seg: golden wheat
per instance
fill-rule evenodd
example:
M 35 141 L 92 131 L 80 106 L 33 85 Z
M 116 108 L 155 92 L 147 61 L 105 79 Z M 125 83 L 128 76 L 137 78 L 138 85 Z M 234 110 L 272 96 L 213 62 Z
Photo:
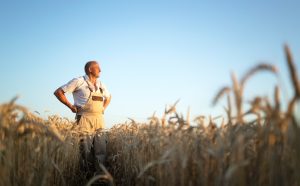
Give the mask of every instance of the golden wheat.
M 108 151 L 107 167 L 100 165 L 105 174 L 89 178 L 87 173 L 80 169 L 80 159 L 79 144 L 81 132 L 77 130 L 73 121 L 57 116 L 49 116 L 46 121 L 29 112 L 23 107 L 15 104 L 15 99 L 8 103 L 0 106 L 0 185 L 91 185 L 100 180 L 104 180 L 109 185 L 183 185 L 300 185 L 300 132 L 299 123 L 295 116 L 295 106 L 300 97 L 299 81 L 294 63 L 289 48 L 285 45 L 285 50 L 292 83 L 294 87 L 294 95 L 288 103 L 288 108 L 283 110 L 279 86 L 274 87 L 274 95 L 272 100 L 258 95 L 250 101 L 250 109 L 244 113 L 243 109 L 244 103 L 243 92 L 246 81 L 259 71 L 270 71 L 276 74 L 280 73 L 276 67 L 266 64 L 261 64 L 251 69 L 239 80 L 232 72 L 232 86 L 224 86 L 213 99 L 214 106 L 223 95 L 227 95 L 226 118 L 220 116 L 216 117 L 199 115 L 191 124 L 189 110 L 186 117 L 176 111 L 177 100 L 172 106 L 167 107 L 161 118 L 154 113 L 146 123 L 139 123 L 132 119 L 125 123 L 116 125 L 108 131 Z M 251 122 L 245 118 L 249 115 L 256 116 Z M 218 125 L 217 120 L 222 121 Z

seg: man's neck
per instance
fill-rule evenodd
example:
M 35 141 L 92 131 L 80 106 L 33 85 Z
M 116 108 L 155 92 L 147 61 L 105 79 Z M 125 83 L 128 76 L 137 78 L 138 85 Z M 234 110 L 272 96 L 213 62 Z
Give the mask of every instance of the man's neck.
M 88 75 L 89 79 L 89 80 L 92 84 L 96 84 L 97 78 L 91 75 Z

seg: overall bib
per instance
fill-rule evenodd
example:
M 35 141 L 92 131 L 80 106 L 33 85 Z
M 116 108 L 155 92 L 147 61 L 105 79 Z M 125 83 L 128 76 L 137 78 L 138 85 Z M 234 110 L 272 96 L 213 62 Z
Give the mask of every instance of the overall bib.
M 96 168 L 96 171 L 100 171 L 99 163 L 105 164 L 106 152 L 106 145 L 107 141 L 106 133 L 101 130 L 104 128 L 103 105 L 103 100 L 104 102 L 103 95 L 100 88 L 100 92 L 93 92 L 89 87 L 90 91 L 90 95 L 87 102 L 83 107 L 79 108 L 77 115 L 81 116 L 78 122 L 78 126 L 80 130 L 83 134 L 83 138 L 81 141 L 81 150 L 86 168 L 91 169 Z

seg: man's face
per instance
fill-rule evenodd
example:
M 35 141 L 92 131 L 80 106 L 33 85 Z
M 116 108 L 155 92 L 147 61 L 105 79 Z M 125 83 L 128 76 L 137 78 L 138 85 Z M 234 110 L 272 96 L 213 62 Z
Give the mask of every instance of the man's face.
M 97 78 L 100 76 L 101 69 L 100 68 L 98 63 L 94 63 L 90 66 L 89 71 L 90 69 L 90 74 Z

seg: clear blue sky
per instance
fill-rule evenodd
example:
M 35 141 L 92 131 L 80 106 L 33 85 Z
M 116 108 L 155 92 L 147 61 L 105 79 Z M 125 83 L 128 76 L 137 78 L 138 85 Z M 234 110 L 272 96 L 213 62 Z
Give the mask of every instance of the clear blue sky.
M 155 111 L 161 115 L 166 104 L 173 104 L 179 97 L 178 111 L 185 113 L 190 105 L 192 115 L 207 114 L 217 115 L 223 113 L 222 104 L 212 109 L 211 102 L 218 89 L 225 85 L 230 83 L 230 72 L 234 71 L 240 76 L 248 69 L 263 60 L 279 66 L 286 88 L 290 87 L 286 74 L 285 58 L 283 51 L 283 44 L 288 43 L 293 51 L 295 60 L 300 60 L 300 3 L 296 1 L 263 1 L 255 0 L 242 3 L 242 1 L 173 1 L 162 0 L 140 1 L 90 1 L 63 1 L 59 0 L 39 1 L 0 1 L 0 39 L 1 43 L 0 58 L 1 90 L 0 103 L 6 102 L 16 95 L 21 96 L 17 102 L 26 106 L 33 111 L 37 109 L 42 115 L 57 114 L 73 119 L 73 114 L 53 96 L 53 91 L 73 78 L 84 74 L 83 67 L 88 60 L 98 60 L 102 68 L 102 75 L 100 79 L 104 82 L 112 94 L 112 102 L 106 113 L 106 121 L 108 127 L 123 121 L 128 117 L 143 121 Z M 272 92 L 276 80 L 271 74 L 261 74 L 251 80 L 246 89 L 246 96 L 250 97 L 256 94 L 264 95 Z

